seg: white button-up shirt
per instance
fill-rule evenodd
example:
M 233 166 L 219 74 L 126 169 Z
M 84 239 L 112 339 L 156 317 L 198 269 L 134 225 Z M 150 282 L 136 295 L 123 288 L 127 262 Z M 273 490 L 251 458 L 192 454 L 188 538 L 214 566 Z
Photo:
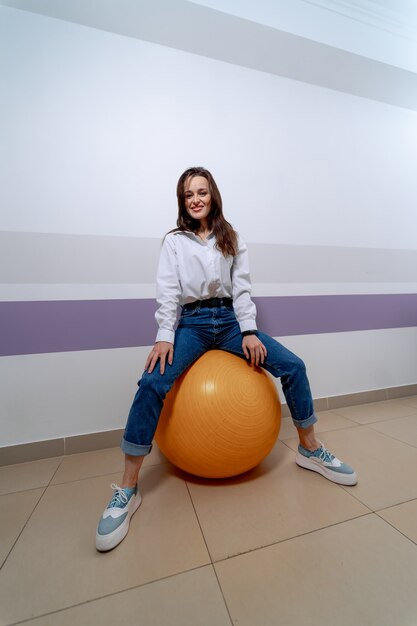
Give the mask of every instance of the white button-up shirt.
M 225 257 L 215 246 L 216 241 L 212 232 L 205 241 L 191 232 L 177 231 L 166 235 L 162 246 L 157 275 L 157 300 L 159 307 L 155 315 L 159 328 L 156 341 L 174 342 L 177 307 L 198 300 L 227 297 L 233 299 L 234 310 L 242 332 L 256 329 L 256 308 L 251 299 L 251 286 L 247 247 L 238 235 L 238 251 L 235 257 L 229 256 Z

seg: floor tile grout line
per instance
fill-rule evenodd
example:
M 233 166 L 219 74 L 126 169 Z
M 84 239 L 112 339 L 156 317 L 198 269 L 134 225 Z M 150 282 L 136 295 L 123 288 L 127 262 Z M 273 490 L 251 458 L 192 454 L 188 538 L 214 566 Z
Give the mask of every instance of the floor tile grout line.
M 72 479 L 67 481 L 59 482 L 54 483 L 48 486 L 54 487 L 66 485 L 86 481 L 92 479 L 110 476 L 117 474 L 122 474 L 124 469 L 119 469 L 121 470 L 117 470 L 110 472 L 106 472 L 102 474 L 98 474 L 86 476 L 81 478 Z M 143 467 L 143 470 L 148 469 L 145 467 Z M 153 467 L 152 465 L 148 467 Z
M 396 441 L 413 449 L 417 449 L 417 446 L 414 445 L 404 441 L 398 439 L 386 433 L 379 431 L 375 428 L 372 428 L 372 425 L 377 423 L 375 421 L 374 423 L 365 425 L 369 428 L 369 429 L 375 433 L 377 433 L 383 437 L 384 437 L 389 440 Z M 406 417 L 411 417 L 409 416 L 403 416 Z
M 25 522 L 21 530 L 13 543 L 4 560 L 0 567 L 0 572 L 6 563 L 15 547 L 26 527 L 40 503 L 44 496 L 48 486 L 45 486 L 40 488 L 44 490 L 43 491 L 28 517 Z M 22 493 L 20 492 L 14 492 L 17 493 Z
M 359 496 L 354 493 L 351 487 L 344 485 L 338 485 L 342 490 L 353 498 L 363 506 L 365 506 L 371 513 L 375 513 L 375 510 L 367 504 L 360 499 Z
M 404 444 L 412 448 L 416 449 L 417 445 L 412 444 L 408 442 L 393 436 L 393 435 L 388 434 L 381 431 L 376 428 L 372 428 L 372 425 L 368 425 L 370 429 L 393 440 Z M 373 425 L 375 424 L 377 423 L 373 423 Z
M 336 483 L 330 480 L 335 487 L 342 489 L 345 493 L 349 495 L 353 498 L 363 506 L 371 513 L 376 512 L 369 505 L 364 502 L 355 494 L 353 490 L 355 486 L 349 486 Z M 281 442 L 290 450 L 295 454 L 294 450 L 287 444 L 286 445 L 285 440 Z M 325 431 L 327 432 L 322 434 L 325 434 L 331 431 Z M 336 430 L 331 432 L 337 432 Z M 320 476 L 319 474 L 316 475 Z
M 401 404 L 405 406 L 412 407 L 413 405 L 407 403 L 404 399 L 412 397 L 413 397 L 417 394 L 412 395 L 414 396 L 404 396 L 395 399 Z M 414 408 L 417 410 L 417 402 L 416 405 Z
M 47 485 L 38 488 L 43 490 L 37 502 L 30 513 L 17 537 L 13 543 L 4 560 L 0 567 L 0 571 L 2 570 L 9 558 L 14 549 L 22 534 L 25 530 L 31 518 L 43 499 L 48 488 L 52 480 L 62 463 L 65 457 L 61 457 L 61 458 Z M 14 493 L 24 493 L 24 491 L 31 491 L 37 489 L 37 487 L 29 490 L 25 490 L 21 492 L 11 492 Z
M 357 425 L 357 422 L 351 418 L 350 417 L 346 417 L 337 412 L 339 410 L 333 409 L 335 410 L 317 411 L 316 410 L 317 419 L 317 423 L 320 423 L 320 420 L 323 419 L 323 414 L 328 413 L 333 413 L 337 415 L 337 417 L 340 417 L 349 422 L 351 422 L 351 424 L 347 426 L 342 427 L 344 428 L 349 428 L 349 427 Z M 292 420 L 292 416 L 286 416 L 281 418 L 284 419 Z M 347 408 L 349 407 L 345 407 L 343 408 Z M 338 429 L 342 430 L 342 428 Z
M 342 485 L 337 485 L 340 487 L 348 494 L 352 496 L 358 502 L 365 507 L 372 513 L 378 514 L 378 512 L 389 509 L 409 503 L 417 500 L 417 498 L 409 498 L 409 499 L 385 506 L 374 508 L 371 507 L 367 504 L 361 500 L 360 500 L 358 496 L 353 493 L 348 486 Z
M 376 512 L 350 493 L 348 488 L 342 485 L 331 483 L 338 487 L 342 487 L 346 493 L 352 496 L 358 502 L 368 510 L 364 513 L 332 524 L 326 525 L 310 531 L 292 537 L 254 548 L 226 558 L 227 559 L 260 549 L 267 547 L 302 536 L 343 523 L 355 519 L 376 513 Z M 204 539 L 206 547 L 210 557 L 212 564 L 219 562 L 214 560 L 213 559 L 205 538 L 198 515 L 195 508 L 189 488 L 187 479 L 185 479 L 186 484 L 199 526 Z M 294 453 L 294 450 L 282 441 L 283 444 Z
M 326 437 L 326 434 L 340 432 L 344 430 L 349 430 L 353 428 L 359 428 L 357 427 L 368 429 L 381 435 L 389 439 L 396 441 L 416 450 L 417 446 L 408 442 L 402 440 L 389 434 L 383 432 L 374 427 L 375 426 L 382 423 L 386 423 L 388 421 L 394 421 L 411 417 L 417 417 L 413 415 L 409 415 L 396 418 L 389 418 L 386 420 L 381 420 L 364 424 L 355 423 L 355 425 L 342 428 L 335 429 L 331 429 L 324 431 L 320 432 L 316 432 L 316 434 L 319 438 L 322 436 Z M 285 439 L 277 439 L 280 441 L 288 448 L 294 452 L 294 450 L 286 443 L 296 438 L 296 436 L 292 437 L 289 437 Z
M 402 506 L 400 505 L 407 504 L 413 502 L 417 502 L 417 497 L 414 497 L 398 503 L 384 507 L 379 508 L 375 509 L 374 513 L 379 513 L 385 510 L 397 507 L 398 506 Z
M 250 549 L 213 561 L 213 565 L 220 563 L 261 550 L 292 541 L 296 539 L 310 535 L 318 532 L 327 530 L 334 527 L 376 514 L 374 511 L 369 510 L 368 512 L 330 524 L 302 533 L 283 539 Z
M 405 415 L 394 417 L 391 416 L 386 418 L 380 419 L 373 421 L 364 423 L 358 422 L 351 417 L 347 417 L 341 413 L 338 413 L 338 409 L 331 411 L 335 413 L 340 417 L 347 419 L 354 423 L 362 426 L 366 426 L 370 424 L 381 423 L 388 421 L 400 419 L 407 417 L 417 416 L 417 408 L 410 407 L 409 405 L 402 405 L 404 406 L 408 406 L 409 410 L 413 409 L 413 411 L 407 415 Z M 346 408 L 356 408 L 354 407 L 343 407 Z
M 87 476 L 81 478 L 71 479 L 63 482 L 59 482 L 51 484 L 51 482 L 45 485 L 41 485 L 27 489 L 20 489 L 16 491 L 13 491 L 0 494 L 0 498 L 4 496 L 11 495 L 19 493 L 25 493 L 39 489 L 47 489 L 48 487 L 52 487 L 66 485 L 73 483 L 85 481 L 90 479 L 104 477 L 122 473 L 123 469 L 110 472 L 106 472 L 99 474 Z M 142 470 L 150 469 L 163 464 L 146 465 Z
M 206 549 L 210 559 L 210 563 L 213 564 L 213 561 L 211 553 L 209 549 L 207 541 L 196 509 L 190 490 L 188 482 L 185 476 L 183 476 L 183 478 L 192 506 L 198 525 L 206 547 Z
M 323 431 L 317 431 L 317 429 L 315 434 L 320 438 L 320 436 L 325 435 L 328 433 L 332 433 L 339 432 L 346 430 L 355 429 L 364 425 L 352 422 L 352 424 L 341 428 L 331 428 L 327 430 Z M 283 442 L 292 440 L 297 438 L 297 432 L 295 432 L 293 436 L 282 439 L 278 436 L 277 442 L 278 441 L 279 441 Z M 320 419 L 318 422 L 319 423 Z
M 405 415 L 398 416 L 394 417 L 391 416 L 383 419 L 377 419 L 373 421 L 369 421 L 364 423 L 357 423 L 363 426 L 370 426 L 379 424 L 383 424 L 389 422 L 395 422 L 395 421 L 407 418 L 413 417 L 417 418 L 417 409 L 415 412 Z
M 387 524 L 393 529 L 396 531 L 406 539 L 412 543 L 417 549 L 417 542 L 413 540 L 409 537 L 392 523 L 387 520 L 380 515 L 377 511 L 374 511 L 375 515 L 377 515 L 379 519 L 380 519 Z
M 346 493 L 353 498 L 368 510 L 371 513 L 375 513 L 375 510 L 365 502 L 359 498 L 359 496 L 355 494 L 352 488 L 347 485 L 336 485 L 339 487 Z
M 26 619 L 15 622 L 11 622 L 2 626 L 16 626 L 33 621 L 34 620 L 64 612 L 64 611 L 79 607 L 98 601 L 103 600 L 109 597 L 113 597 L 123 593 L 135 590 L 166 580 L 205 568 L 213 566 L 213 563 L 209 562 L 204 564 L 186 569 L 185 570 L 164 576 L 136 585 L 100 596 L 86 600 L 86 601 L 60 608 L 56 610 L 30 617 Z
M 22 533 L 27 524 L 38 506 L 43 498 L 48 487 L 58 485 L 68 484 L 74 482 L 78 482 L 83 480 L 87 480 L 90 478 L 96 478 L 96 477 L 108 475 L 109 474 L 100 474 L 96 476 L 92 477 L 86 477 L 86 478 L 69 481 L 66 483 L 56 483 L 53 485 L 51 483 L 54 477 L 58 471 L 64 459 L 61 459 L 59 464 L 49 482 L 47 486 L 42 487 L 44 492 L 41 494 L 37 503 L 34 507 L 32 512 L 28 518 L 24 527 L 23 526 Z M 364 517 L 372 513 L 376 514 L 377 516 L 401 534 L 415 545 L 415 542 L 405 535 L 397 528 L 379 515 L 378 510 L 383 510 L 383 509 L 373 510 L 370 509 L 370 512 L 362 515 L 357 516 L 350 519 L 357 519 L 361 517 Z M 307 533 L 303 533 L 294 537 L 289 538 L 281 541 L 270 544 L 269 545 L 274 545 L 277 543 L 281 543 L 284 541 L 288 541 L 300 536 L 305 536 L 303 535 L 309 534 L 313 532 L 317 532 L 322 529 L 324 529 L 343 523 L 350 521 L 349 518 L 348 520 L 344 520 L 335 524 L 331 524 L 330 526 L 325 526 L 314 530 Z M 372 430 L 377 430 L 372 428 L 372 425 L 376 425 L 376 424 L 384 422 L 388 420 L 380 420 L 376 422 L 365 424 L 354 423 L 350 426 L 345 428 L 359 427 L 363 427 L 368 428 Z M 179 573 L 168 575 L 170 576 L 162 577 L 161 579 L 157 579 L 153 581 L 132 587 L 132 589 L 157 582 L 159 580 L 163 580 L 166 578 L 170 578 L 181 574 L 186 572 L 177 572 Z M 195 568 L 191 568 L 191 570 L 184 570 L 186 571 L 190 571 L 198 569 L 202 567 L 206 567 L 207 565 L 211 565 L 215 569 L 214 564 L 222 561 L 221 560 L 217 561 L 213 561 L 212 556 L 211 558 L 210 552 L 207 547 L 207 549 L 211 559 L 211 563 L 206 564 Z M 406 443 L 391 436 L 384 433 L 379 433 L 389 438 L 398 441 L 402 443 Z M 72 607 L 67 607 L 44 615 L 47 615 L 60 612 L 67 609 Z M 406 502 L 400 502 L 402 503 L 397 503 L 387 507 L 383 507 L 384 509 L 388 508 L 392 508 L 392 507 L 401 505 Z M 77 606 L 81 605 L 86 604 L 97 599 L 93 599 L 72 606 Z M 160 463 L 148 466 L 147 469 L 152 469 L 162 464 Z M 324 430 L 323 435 L 329 432 L 336 432 L 344 429 L 335 429 L 337 430 L 325 431 Z M 128 591 L 128 589 L 123 590 L 110 594 L 106 595 L 116 595 L 124 591 Z M 345 491 L 351 495 L 353 495 L 348 488 L 342 487 Z M 229 558 L 233 558 L 241 555 L 239 554 L 233 555 L 222 560 L 226 560 Z M 261 549 L 268 547 L 268 545 L 265 546 L 261 546 L 250 551 Z M 21 532 L 13 545 L 12 550 L 16 544 L 21 534 Z M 23 623 L 29 621 L 34 618 L 30 618 L 30 619 L 15 623 Z M 24 490 L 25 491 L 32 491 L 40 487 L 36 487 L 32 489 Z M 362 502 L 354 496 L 363 506 L 368 506 Z M 389 418 L 390 421 L 397 419 L 402 419 L 400 418 Z M 11 550 L 5 560 L 3 564 L 5 563 L 7 559 L 10 555 Z M 286 441 L 281 442 L 289 448 L 285 442 Z M 411 498 L 409 501 L 415 500 L 415 498 Z M 409 416 L 401 416 L 404 418 Z M 205 541 L 204 533 L 202 533 L 204 538 Z M 290 448 L 293 452 L 295 451 Z M 14 493 L 19 493 L 17 492 L 11 492 Z M 188 488 L 188 483 L 186 487 Z M 3 495 L 8 495 L 7 493 Z M 244 552 L 240 554 L 245 554 Z M 191 498 L 190 491 L 189 493 Z M 200 527 L 201 530 L 201 524 Z
M 346 417 L 337 412 L 339 410 L 335 409 L 328 411 L 334 413 L 339 417 L 344 418 L 342 419 L 346 420 L 351 423 L 350 424 L 342 428 L 338 428 L 337 430 L 341 430 L 355 426 L 359 425 L 358 424 L 354 419 Z M 317 421 L 318 425 L 320 423 L 320 419 L 322 419 L 320 416 L 321 411 L 318 411 L 317 413 L 318 423 Z
M 24 493 L 27 491 L 33 491 L 37 489 L 44 489 L 33 509 L 28 517 L 25 522 L 21 530 L 13 544 L 7 554 L 3 562 L 0 566 L 0 572 L 4 566 L 9 558 L 16 545 L 30 520 L 43 499 L 48 488 L 61 485 L 66 485 L 83 480 L 87 480 L 92 477 L 87 478 L 74 481 L 70 481 L 66 483 L 60 483 L 51 485 L 51 482 L 56 474 L 64 459 L 63 456 L 56 469 L 53 473 L 47 485 L 17 492 L 12 492 L 9 494 L 2 494 L 5 495 L 11 495 L 14 493 Z
M 202 536 L 210 559 L 210 563 L 217 581 L 223 600 L 224 604 L 232 626 L 233 626 L 233 621 L 224 595 L 223 590 L 220 584 L 214 564 L 213 560 L 206 538 L 198 515 L 191 493 L 187 479 L 184 476 L 184 480 L 189 496 L 200 530 Z
M 261 546 L 233 555 L 191 568 L 136 585 L 94 598 L 49 612 L 31 617 L 27 619 L 15 622 L 11 622 L 4 626 L 17 626 L 32 621 L 32 620 L 60 613 L 67 610 L 81 606 L 110 597 L 113 597 L 132 590 L 141 588 L 165 580 L 204 568 L 209 566 L 213 569 L 222 594 L 229 617 L 233 623 L 226 601 L 224 598 L 223 591 L 216 572 L 215 565 L 219 563 L 270 547 L 291 541 L 298 538 L 306 536 L 358 519 L 373 515 L 377 515 L 378 518 L 385 522 L 395 530 L 401 534 L 414 545 L 417 545 L 410 538 L 405 535 L 394 526 L 382 518 L 377 511 L 370 511 L 361 515 L 328 525 L 275 542 Z
M 110 472 L 106 472 L 98 474 L 93 475 L 85 476 L 81 478 L 72 479 L 67 481 L 52 483 L 54 484 L 48 484 L 48 487 L 52 487 L 65 485 L 73 483 L 85 481 L 90 479 L 97 478 L 114 475 L 115 474 L 123 474 L 123 468 L 119 469 L 121 470 L 117 470 Z M 169 463 L 168 461 L 166 462 L 156 463 L 151 465 L 151 464 L 144 465 L 141 471 L 143 471 L 157 467 L 163 465 L 168 465 Z
M 28 488 L 30 489 L 21 489 L 14 491 L 4 493 L 0 494 L 0 499 L 3 497 L 10 496 L 16 494 L 30 493 L 31 491 L 35 491 L 41 489 L 46 489 L 48 485 L 39 485 L 39 486 Z
M 215 563 L 212 562 L 211 566 L 217 582 L 220 592 L 222 596 L 223 600 L 228 616 L 230 620 L 231 626 L 233 626 L 234 622 L 231 614 L 225 597 L 224 592 L 219 579 L 218 574 L 216 570 Z
M 56 474 L 61 466 L 64 460 L 65 456 L 63 456 L 60 461 L 57 467 L 53 473 L 48 483 L 47 488 L 50 486 L 53 479 Z

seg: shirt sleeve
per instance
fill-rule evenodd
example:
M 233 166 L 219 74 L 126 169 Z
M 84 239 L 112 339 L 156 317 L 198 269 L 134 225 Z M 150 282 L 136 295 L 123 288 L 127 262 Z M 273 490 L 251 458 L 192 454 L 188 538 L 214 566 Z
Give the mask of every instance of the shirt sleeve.
M 238 252 L 234 259 L 231 272 L 233 301 L 235 313 L 242 332 L 249 330 L 257 330 L 256 317 L 256 307 L 251 298 L 251 282 L 249 270 L 249 263 L 247 245 L 238 235 Z
M 175 333 L 174 329 L 177 317 L 177 308 L 179 303 L 181 292 L 181 286 L 179 278 L 177 261 L 173 236 L 167 235 L 162 246 L 157 272 L 156 287 L 157 302 L 159 306 L 155 314 L 155 318 L 158 324 L 159 328 L 155 341 L 164 341 L 174 343 Z

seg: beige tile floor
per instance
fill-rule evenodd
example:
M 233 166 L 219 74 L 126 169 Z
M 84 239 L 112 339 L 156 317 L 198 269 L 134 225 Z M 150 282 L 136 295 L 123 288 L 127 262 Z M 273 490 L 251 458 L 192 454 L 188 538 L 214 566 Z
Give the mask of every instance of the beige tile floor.
M 417 626 L 417 400 L 416 396 L 321 412 L 318 428 L 322 442 L 357 469 L 360 484 L 352 488 L 339 486 L 294 465 L 296 434 L 289 418 L 283 418 L 280 439 L 264 463 L 250 473 L 234 479 L 215 481 L 195 479 L 174 468 L 155 448 L 145 462 L 141 480 L 143 504 L 132 520 L 129 536 L 113 551 L 103 555 L 94 550 L 95 525 L 110 494 L 109 484 L 120 480 L 123 462 L 119 449 L 103 450 L 0 468 L 0 626 L 21 623 L 43 626 L 86 625 L 195 626 L 322 626 Z

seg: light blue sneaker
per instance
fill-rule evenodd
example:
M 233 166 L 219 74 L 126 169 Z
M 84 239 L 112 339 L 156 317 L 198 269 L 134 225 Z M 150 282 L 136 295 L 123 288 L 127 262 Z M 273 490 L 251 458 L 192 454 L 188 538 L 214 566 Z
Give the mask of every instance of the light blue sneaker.
M 130 520 L 132 516 L 141 504 L 141 496 L 137 487 L 133 488 L 121 488 L 114 484 L 110 484 L 114 492 L 113 496 L 99 521 L 96 534 L 96 548 L 100 551 L 107 551 L 112 549 L 120 543 L 128 533 Z
M 356 485 L 358 481 L 355 471 L 348 465 L 342 462 L 338 459 L 329 451 L 322 444 L 321 447 L 312 452 L 304 448 L 300 443 L 296 457 L 296 464 L 302 467 L 319 473 L 331 481 L 342 485 L 351 486 Z

